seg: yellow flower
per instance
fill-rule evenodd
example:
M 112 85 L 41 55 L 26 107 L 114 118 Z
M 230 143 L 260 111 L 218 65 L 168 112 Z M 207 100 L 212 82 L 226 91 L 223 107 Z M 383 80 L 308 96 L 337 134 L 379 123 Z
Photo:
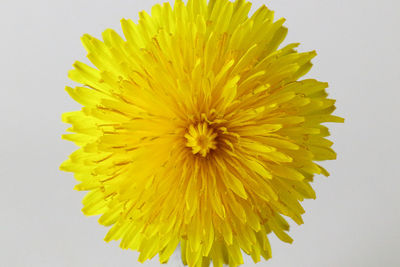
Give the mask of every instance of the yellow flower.
M 103 41 L 84 34 L 82 41 L 95 68 L 77 61 L 69 74 L 70 79 L 85 86 L 66 89 L 73 99 L 83 105 L 82 110 L 63 114 L 63 121 L 73 125 L 63 138 L 80 146 L 60 168 L 73 173 L 79 182 L 75 189 L 90 191 L 83 200 L 85 215 L 101 215 L 99 222 L 106 226 L 112 226 L 104 240 L 121 240 L 120 248 L 138 250 L 141 262 L 158 254 L 162 263 L 166 262 L 180 243 L 182 262 L 191 266 L 220 266 L 224 263 L 234 266 L 242 264 L 242 251 L 250 255 L 255 262 L 272 257 L 267 235 L 272 232 L 285 242 L 293 242 L 286 232 L 290 228 L 282 214 L 301 224 L 304 211 L 299 202 L 307 198 L 315 198 L 315 193 L 310 185 L 315 174 L 329 175 L 316 161 L 336 159 L 336 154 L 331 148 L 332 142 L 326 139 L 330 132 L 323 122 L 343 122 L 341 118 L 332 115 L 335 101 L 327 98 L 326 84 L 312 79 L 298 80 L 313 66 L 310 62 L 316 52 L 298 53 L 295 49 L 299 44 L 291 44 L 278 49 L 287 32 L 282 19 L 274 21 L 273 12 L 263 6 L 249 17 L 250 3 L 243 0 L 232 2 L 225 0 L 189 0 L 187 4 L 177 0 L 173 8 L 168 4 L 154 6 L 149 14 L 141 11 L 138 25 L 126 19 L 121 20 L 124 39 L 111 29 L 102 34 Z

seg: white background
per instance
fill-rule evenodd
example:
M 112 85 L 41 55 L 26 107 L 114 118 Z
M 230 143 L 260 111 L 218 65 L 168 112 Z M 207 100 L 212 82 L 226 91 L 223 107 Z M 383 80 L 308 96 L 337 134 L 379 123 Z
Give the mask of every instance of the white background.
M 400 0 L 259 0 L 254 2 L 253 8 L 265 4 L 276 11 L 277 17 L 287 17 L 288 37 L 284 44 L 301 41 L 300 51 L 316 49 L 318 53 L 313 70 L 307 75 L 330 83 L 330 96 L 338 100 L 336 114 L 346 118 L 346 124 L 331 125 L 338 160 L 324 163 L 332 175 L 328 178 L 317 177 L 314 187 L 317 193 L 317 200 L 304 201 L 306 212 L 303 226 L 292 225 L 290 233 L 294 240 L 292 245 L 284 244 L 271 235 L 273 259 L 256 266 L 302 266 L 306 267 L 335 266 L 345 267 L 400 266 L 400 192 L 399 157 L 400 49 Z M 87 218 L 80 212 L 83 193 L 72 190 L 75 183 L 72 174 L 59 172 L 58 166 L 75 148 L 72 144 L 61 140 L 60 136 L 67 127 L 60 119 L 62 112 L 76 110 L 80 107 L 70 99 L 64 89 L 65 85 L 75 85 L 66 78 L 74 60 L 85 60 L 85 53 L 79 39 L 84 32 L 99 37 L 104 28 L 112 28 L 121 33 L 119 21 L 122 17 L 137 20 L 137 13 L 143 9 L 148 11 L 158 0 L 124 0 L 114 1 L 53 0 L 17 1 L 0 0 L 0 7 L 0 175 L 0 266 L 139 266 L 136 252 L 119 249 L 116 242 L 110 244 L 101 241 L 108 229 L 99 225 L 95 217 Z M 180 266 L 179 254 L 172 256 L 169 266 Z M 159 266 L 155 258 L 142 266 Z M 247 257 L 245 266 L 255 266 Z

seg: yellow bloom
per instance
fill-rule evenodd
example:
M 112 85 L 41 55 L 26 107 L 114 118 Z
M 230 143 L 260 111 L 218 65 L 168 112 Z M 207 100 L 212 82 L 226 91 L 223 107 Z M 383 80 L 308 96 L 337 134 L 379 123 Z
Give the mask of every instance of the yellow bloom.
M 105 30 L 101 41 L 88 35 L 81 37 L 94 68 L 77 61 L 69 74 L 69 78 L 85 86 L 66 89 L 73 99 L 83 105 L 82 110 L 63 114 L 63 121 L 73 125 L 63 138 L 80 146 L 60 168 L 73 173 L 79 182 L 75 189 L 90 191 L 83 200 L 85 215 L 101 215 L 99 222 L 106 226 L 112 226 L 104 240 L 121 240 L 120 247 L 140 251 L 139 261 L 143 261 L 159 254 L 160 262 L 165 263 L 180 243 L 182 261 L 190 266 L 220 266 L 224 263 L 234 266 L 242 264 L 242 251 L 250 255 L 255 262 L 272 257 L 267 235 L 272 232 L 285 242 L 293 242 L 287 234 L 289 226 L 282 214 L 301 224 L 304 211 L 299 202 L 307 198 L 315 198 L 315 193 L 310 185 L 315 174 L 329 175 L 316 161 L 335 159 L 337 154 L 331 149 L 332 142 L 326 139 L 330 132 L 321 122 L 343 122 L 341 118 L 332 115 L 335 101 L 327 98 L 325 90 L 328 84 L 311 79 L 297 80 L 313 66 L 310 62 L 316 52 L 298 53 L 295 49 L 299 44 L 290 44 L 278 50 L 287 32 L 282 19 L 274 21 L 273 12 L 263 6 L 249 18 L 250 3 L 243 0 L 237 0 L 233 3 L 227 0 L 189 0 L 187 4 L 177 0 L 173 8 L 168 4 L 153 6 L 150 15 L 141 11 L 138 25 L 124 18 L 121 22 L 125 40 L 112 30 Z

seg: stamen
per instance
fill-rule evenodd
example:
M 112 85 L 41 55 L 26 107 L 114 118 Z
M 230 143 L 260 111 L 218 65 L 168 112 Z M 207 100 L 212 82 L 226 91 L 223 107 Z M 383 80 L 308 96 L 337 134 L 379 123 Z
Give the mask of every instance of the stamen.
M 216 149 L 216 145 L 217 143 L 215 139 L 217 135 L 212 128 L 209 128 L 207 123 L 203 122 L 196 125 L 190 125 L 188 132 L 184 135 L 187 140 L 186 146 L 192 148 L 192 154 L 199 154 L 205 158 L 211 149 Z

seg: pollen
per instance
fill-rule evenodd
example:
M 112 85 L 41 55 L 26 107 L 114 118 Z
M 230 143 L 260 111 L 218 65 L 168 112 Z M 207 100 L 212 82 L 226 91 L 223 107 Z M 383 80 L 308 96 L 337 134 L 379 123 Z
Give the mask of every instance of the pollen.
M 208 127 L 207 123 L 203 122 L 204 123 L 198 123 L 195 127 L 193 124 L 189 126 L 188 133 L 185 134 L 185 137 L 187 140 L 186 146 L 192 149 L 192 152 L 194 155 L 199 154 L 203 157 L 206 157 L 209 153 L 212 148 L 212 150 L 216 149 L 217 141 L 216 143 L 216 138 L 218 135 L 212 128 Z

